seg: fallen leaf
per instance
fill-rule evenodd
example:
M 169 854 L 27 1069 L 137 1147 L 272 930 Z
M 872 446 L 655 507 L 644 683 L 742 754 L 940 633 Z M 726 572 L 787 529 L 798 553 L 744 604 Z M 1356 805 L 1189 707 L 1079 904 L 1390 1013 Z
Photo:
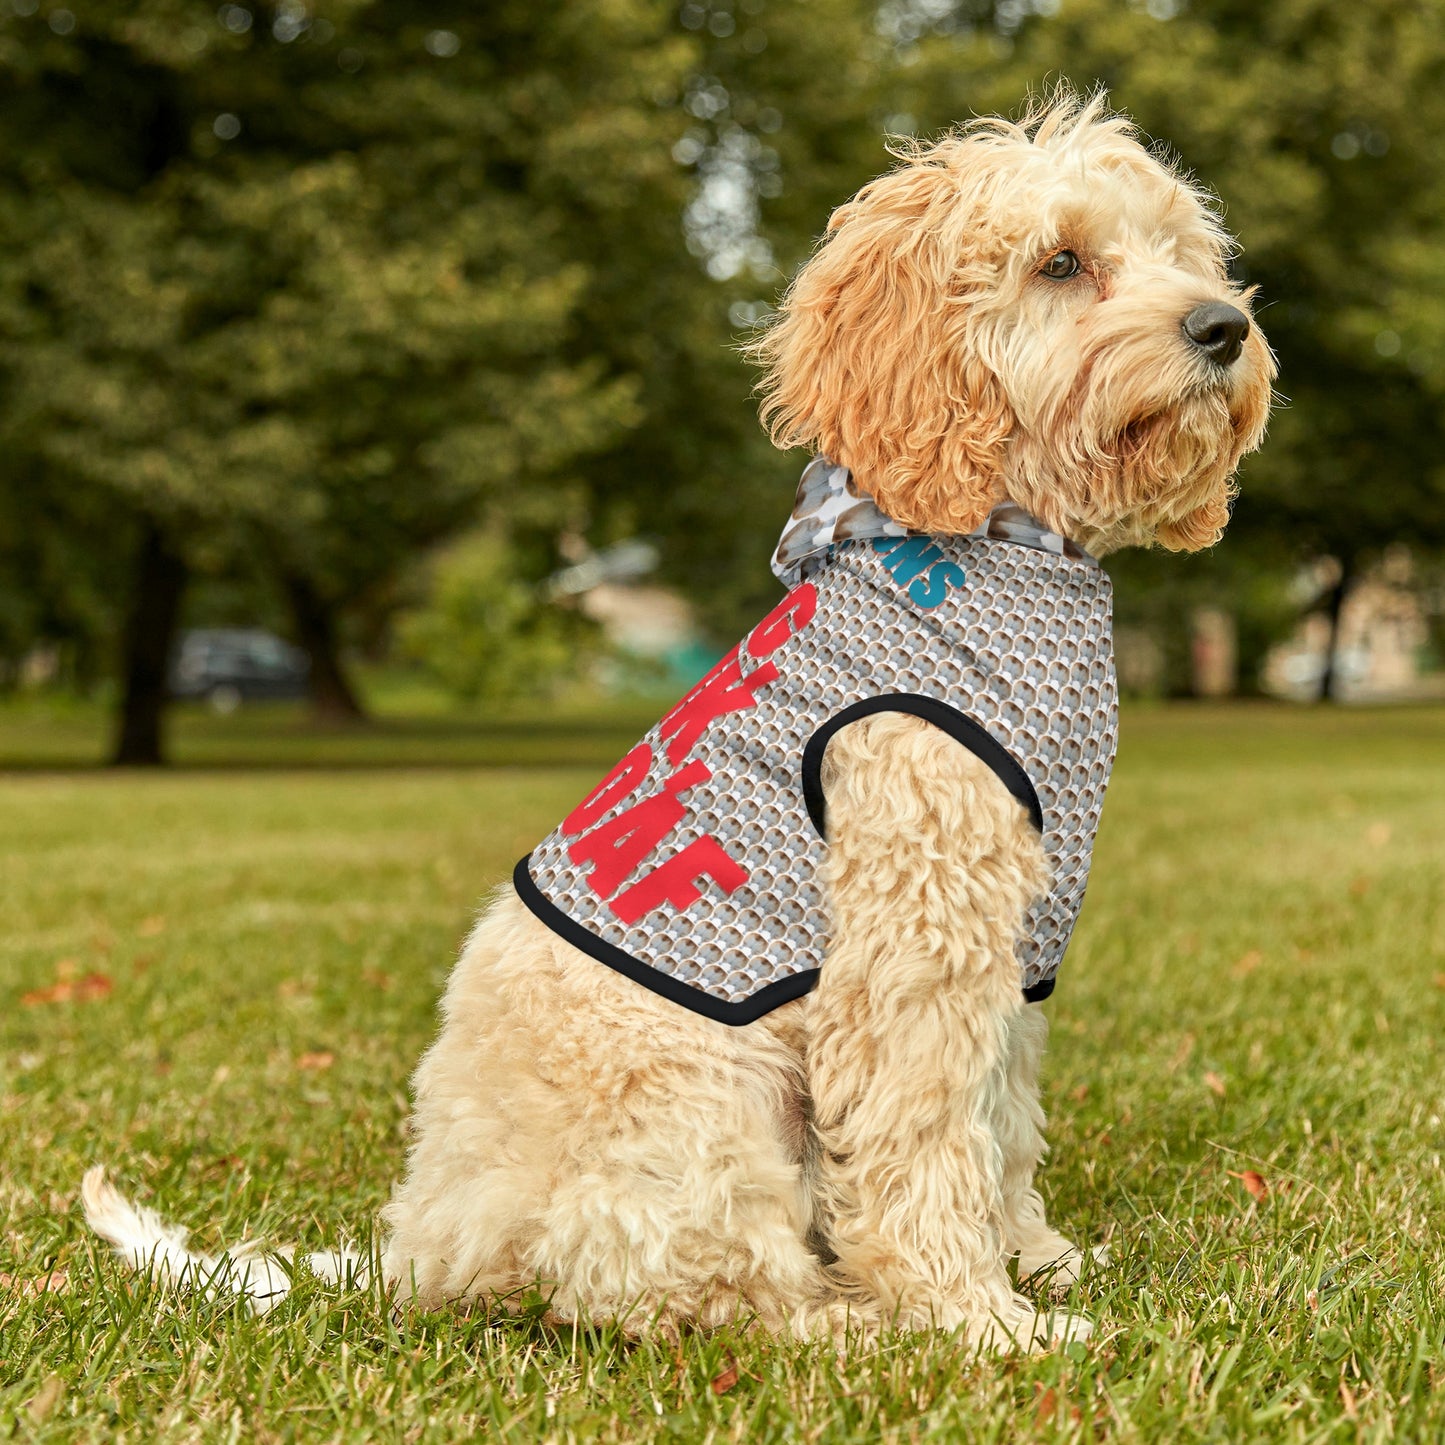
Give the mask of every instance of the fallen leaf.
M 1087 1082 L 1079 1085 L 1070 1092 L 1070 1098 L 1076 1102 L 1082 1103 L 1088 1098 L 1089 1088 Z
M 1257 949 L 1251 949 L 1239 958 L 1233 966 L 1232 972 L 1235 977 L 1245 977 L 1257 969 L 1263 961 L 1263 953 Z
M 25 1298 L 35 1298 L 45 1294 L 59 1294 L 69 1291 L 68 1271 L 62 1268 L 41 1276 L 27 1277 L 0 1272 L 0 1290 L 13 1289 Z
M 1203 1075 L 1203 1081 L 1208 1088 L 1220 1098 L 1224 1098 L 1226 1094 L 1226 1085 L 1224 1080 L 1217 1072 L 1209 1071 Z
M 1038 1396 L 1036 1405 L 1035 1420 L 1036 1425 L 1040 1427 L 1054 1423 L 1057 1409 L 1057 1394 L 1053 1388 L 1044 1388 Z
M 719 1396 L 726 1393 L 737 1385 L 739 1377 L 739 1373 L 736 1360 L 729 1356 L 729 1362 L 726 1368 L 711 1380 L 711 1389 L 714 1394 Z
M 27 1411 L 33 1423 L 40 1423 L 48 1418 L 64 1394 L 64 1383 L 59 1375 L 50 1374 L 27 1406 Z
M 166 930 L 166 919 L 162 916 L 157 915 L 148 917 L 142 920 L 137 928 L 138 935 L 142 937 L 157 937 Z
M 1246 1170 L 1240 1172 L 1228 1171 L 1230 1177 L 1237 1179 L 1248 1193 L 1256 1200 L 1263 1200 L 1269 1192 L 1269 1186 L 1267 1182 L 1256 1170 Z
M 92 973 L 80 979 L 64 978 L 45 988 L 29 991 L 21 996 L 21 1006 L 31 1007 L 39 1005 L 75 1001 L 91 1001 L 108 996 L 113 990 L 113 982 L 106 974 Z
M 329 1051 L 314 1051 L 301 1054 L 295 1061 L 295 1067 L 300 1070 L 315 1071 L 323 1071 L 330 1068 L 335 1063 L 334 1054 Z
M 68 981 L 62 981 L 48 987 L 29 991 L 21 995 L 21 1006 L 28 1007 L 51 1003 L 68 1001 L 73 992 L 73 984 Z

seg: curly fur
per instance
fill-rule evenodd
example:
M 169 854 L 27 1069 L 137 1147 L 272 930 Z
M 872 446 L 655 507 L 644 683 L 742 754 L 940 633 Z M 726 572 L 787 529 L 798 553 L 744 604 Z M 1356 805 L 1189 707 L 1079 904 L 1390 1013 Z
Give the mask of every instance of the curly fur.
M 763 414 L 776 445 L 810 447 L 847 466 L 889 515 L 921 531 L 969 532 L 1006 496 L 1098 554 L 1128 543 L 1195 550 L 1216 542 L 1228 519 L 1230 480 L 1242 455 L 1263 439 L 1274 360 L 1256 327 L 1226 382 L 1180 340 L 1180 322 L 1199 303 L 1225 299 L 1247 312 L 1249 297 L 1225 278 L 1230 242 L 1209 199 L 1163 160 L 1144 151 L 1126 119 L 1108 113 L 1102 95 L 1084 103 L 1063 91 L 1016 123 L 983 118 L 929 145 L 910 143 L 899 151 L 903 162 L 835 211 L 822 244 L 791 284 L 774 323 L 749 349 L 765 369 Z M 1039 262 L 1060 249 L 1072 249 L 1084 264 L 1078 279 L 1061 284 L 1039 275 Z
M 1037 1086 L 1045 1016 L 1022 1002 L 1014 947 L 1030 904 L 1047 886 L 1043 848 L 1023 809 L 979 760 L 918 718 L 881 713 L 839 731 L 825 757 L 832 934 L 817 989 L 744 1028 L 731 1029 L 663 1000 L 571 948 L 503 888 L 477 924 L 445 993 L 441 1032 L 417 1069 L 409 1170 L 386 1211 L 385 1276 L 400 1295 L 428 1305 L 465 1298 L 508 1299 L 541 1285 L 557 1318 L 606 1317 L 662 1334 L 744 1318 L 767 1330 L 839 1339 L 896 1325 L 962 1327 L 973 1346 L 1035 1346 L 1088 1333 L 1086 1320 L 1042 1314 L 1012 1287 L 1005 1265 L 1073 1280 L 1082 1256 L 1048 1225 L 1034 1175 L 1045 1149 Z M 1127 543 L 1208 546 L 1227 521 L 1232 471 L 1263 433 L 1274 363 L 1257 328 L 1232 367 L 1208 364 L 1182 335 L 1182 317 L 1203 301 L 1249 302 L 1224 272 L 1230 244 L 1209 201 L 1103 106 L 1061 93 L 1017 123 L 982 119 L 933 144 L 906 147 L 901 164 L 840 209 L 754 351 L 766 368 L 763 413 L 779 446 L 813 446 L 848 466 L 890 515 L 923 532 L 969 531 L 1005 496 L 1097 551 Z M 158 1249 L 172 1278 L 193 1264 L 182 1240 L 91 1179 L 92 1224 L 134 1262 Z M 1084 263 L 1072 281 L 1049 281 L 1039 266 L 1064 247 Z

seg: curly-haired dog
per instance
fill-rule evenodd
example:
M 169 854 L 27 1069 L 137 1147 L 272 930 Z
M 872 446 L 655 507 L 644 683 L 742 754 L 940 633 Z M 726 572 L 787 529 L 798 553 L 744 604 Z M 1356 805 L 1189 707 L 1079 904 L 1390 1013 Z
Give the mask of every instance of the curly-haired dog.
M 1264 433 L 1274 363 L 1225 267 L 1230 244 L 1208 200 L 1102 105 L 1061 94 L 1016 124 L 989 118 L 922 146 L 840 208 L 754 351 L 766 369 L 764 413 L 777 445 L 816 451 L 775 565 L 794 590 L 534 852 L 477 923 L 445 993 L 442 1032 L 419 1066 L 408 1173 L 387 1209 L 387 1280 L 420 1302 L 509 1295 L 543 1281 L 557 1317 L 611 1317 L 666 1332 L 749 1317 L 771 1330 L 837 1336 L 849 1328 L 963 1326 L 977 1343 L 1037 1343 L 1087 1332 L 1084 1320 L 1038 1316 L 1007 1271 L 1076 1273 L 1080 1254 L 1047 1223 L 1033 1176 L 1044 1150 L 1037 1081 L 1046 1025 L 1039 1007 L 1074 921 L 1113 743 L 1107 581 L 1092 558 L 1125 544 L 1208 547 L 1226 526 L 1233 469 Z M 92 1173 L 85 1195 L 94 1225 L 134 1258 L 175 1243 Z

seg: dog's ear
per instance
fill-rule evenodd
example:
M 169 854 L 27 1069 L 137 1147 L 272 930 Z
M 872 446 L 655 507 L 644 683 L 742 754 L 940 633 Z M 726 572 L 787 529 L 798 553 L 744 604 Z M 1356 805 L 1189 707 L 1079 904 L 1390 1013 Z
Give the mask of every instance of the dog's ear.
M 762 416 L 776 446 L 809 446 L 848 468 L 888 516 L 918 531 L 960 533 L 975 529 L 1003 496 L 1001 459 L 1014 422 L 1000 385 L 981 355 L 967 284 L 969 236 L 960 224 L 966 168 L 956 164 L 967 141 L 940 144 L 872 183 L 833 215 L 828 234 L 787 291 L 775 321 L 748 350 L 764 367 Z

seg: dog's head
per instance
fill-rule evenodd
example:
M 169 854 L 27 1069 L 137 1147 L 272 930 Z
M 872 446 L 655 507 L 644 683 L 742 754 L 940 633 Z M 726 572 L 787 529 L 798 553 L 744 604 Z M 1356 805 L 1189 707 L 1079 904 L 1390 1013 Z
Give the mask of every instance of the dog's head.
M 1275 364 L 1242 292 L 1226 276 L 1230 241 L 1207 197 L 1139 142 L 1127 120 L 1109 113 L 1101 96 L 1087 102 L 1063 91 L 1036 107 L 1022 123 L 982 119 L 933 144 L 909 146 L 897 168 L 868 185 L 832 216 L 827 236 L 791 285 L 775 321 L 751 349 L 765 367 L 763 414 L 777 445 L 811 447 L 846 466 L 891 517 L 921 532 L 968 532 L 1006 497 L 1096 552 L 1151 542 L 1187 551 L 1211 545 L 1225 528 L 1236 465 L 1263 437 Z

